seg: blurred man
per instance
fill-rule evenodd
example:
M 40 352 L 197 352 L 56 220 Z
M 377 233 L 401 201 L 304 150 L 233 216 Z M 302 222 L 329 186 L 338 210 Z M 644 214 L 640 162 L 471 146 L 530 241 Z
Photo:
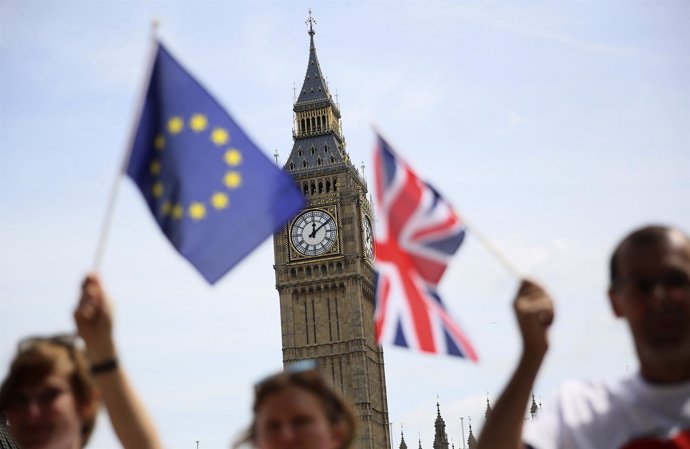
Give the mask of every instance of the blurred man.
M 523 431 L 524 416 L 530 393 L 548 347 L 548 329 L 554 317 L 553 303 L 547 293 L 538 285 L 524 280 L 515 299 L 514 305 L 523 343 L 523 351 L 516 370 L 488 418 L 479 441 L 478 449 L 525 448 L 543 449 L 556 448 L 604 448 L 609 449 L 690 448 L 690 237 L 677 229 L 659 226 L 649 226 L 631 233 L 618 245 L 611 258 L 609 298 L 614 314 L 628 322 L 640 366 L 638 374 L 611 381 L 568 382 L 562 386 L 553 404 L 547 404 Z

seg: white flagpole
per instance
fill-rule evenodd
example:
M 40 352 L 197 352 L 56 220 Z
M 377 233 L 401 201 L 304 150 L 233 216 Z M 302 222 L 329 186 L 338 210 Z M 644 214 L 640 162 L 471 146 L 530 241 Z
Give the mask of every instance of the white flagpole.
M 92 272 L 99 273 L 112 221 L 113 214 L 120 187 L 122 177 L 124 174 L 129 161 L 136 132 L 137 126 L 140 120 L 151 75 L 155 61 L 158 39 L 157 31 L 159 24 L 155 18 L 152 22 L 151 41 L 146 72 L 145 80 L 142 84 L 136 110 L 123 154 L 122 162 L 116 174 L 110 193 L 103 221 L 95 255 L 92 267 Z
M 508 273 L 519 279 L 523 278 L 523 276 L 508 259 L 494 244 L 466 219 L 464 215 L 458 214 L 460 215 L 460 219 L 464 224 L 467 229 L 479 242 L 499 263 Z
M 466 228 L 479 242 L 499 263 L 503 268 L 516 278 L 521 279 L 523 276 L 498 248 L 475 227 L 468 221 L 464 215 L 458 212 L 461 221 L 465 226 Z M 376 125 L 372 123 L 371 125 L 375 132 L 382 137 L 388 142 L 392 142 L 388 138 L 384 136 Z M 453 206 L 456 211 L 457 209 Z

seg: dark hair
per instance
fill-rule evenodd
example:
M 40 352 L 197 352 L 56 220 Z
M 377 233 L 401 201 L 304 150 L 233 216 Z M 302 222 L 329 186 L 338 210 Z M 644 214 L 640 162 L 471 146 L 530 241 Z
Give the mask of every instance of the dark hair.
M 232 448 L 237 448 L 246 443 L 254 443 L 256 439 L 256 415 L 265 400 L 272 395 L 291 387 L 296 387 L 304 389 L 313 394 L 318 398 L 331 425 L 335 426 L 340 425 L 344 426 L 343 442 L 338 449 L 349 449 L 354 441 L 356 432 L 356 419 L 351 407 L 327 382 L 315 368 L 310 370 L 294 372 L 286 371 L 271 376 L 257 384 L 255 390 L 252 421 L 249 427 L 235 443 Z
M 81 447 L 86 445 L 94 429 L 98 407 L 99 399 L 94 381 L 89 370 L 85 355 L 82 350 L 73 345 L 65 344 L 61 338 L 55 337 L 40 337 L 22 341 L 12 363 L 8 374 L 0 387 L 0 412 L 5 412 L 12 406 L 18 391 L 23 387 L 37 384 L 57 370 L 66 373 L 69 382 L 78 407 L 84 407 L 88 411 L 83 417 L 81 432 Z
M 616 247 L 611 257 L 609 266 L 610 272 L 610 284 L 612 289 L 618 280 L 619 270 L 619 261 L 620 255 L 624 248 L 631 246 L 637 247 L 641 246 L 662 244 L 668 241 L 672 232 L 677 232 L 684 237 L 686 241 L 690 244 L 690 237 L 677 229 L 668 226 L 658 225 L 649 225 L 634 231 L 626 236 Z

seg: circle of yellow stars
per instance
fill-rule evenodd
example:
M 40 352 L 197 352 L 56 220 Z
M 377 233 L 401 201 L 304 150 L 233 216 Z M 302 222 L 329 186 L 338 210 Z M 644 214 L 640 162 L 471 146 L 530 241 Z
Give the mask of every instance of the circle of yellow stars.
M 242 174 L 237 170 L 243 159 L 242 154 L 238 149 L 229 146 L 230 138 L 229 132 L 221 127 L 209 127 L 208 118 L 203 114 L 195 113 L 186 122 L 182 116 L 173 116 L 166 123 L 166 132 L 173 138 L 184 131 L 186 126 L 193 132 L 197 134 L 208 132 L 208 137 L 215 146 L 223 150 L 222 158 L 227 167 L 222 179 L 222 184 L 227 191 L 219 190 L 215 191 L 205 200 L 193 201 L 187 205 L 172 202 L 168 200 L 163 201 L 160 207 L 160 213 L 165 217 L 170 217 L 175 220 L 180 220 L 186 215 L 196 221 L 201 220 L 207 216 L 209 210 L 219 211 L 227 208 L 231 204 L 228 192 L 238 188 L 242 185 Z M 151 192 L 153 197 L 160 200 L 165 196 L 165 187 L 162 181 L 156 180 L 153 185 Z M 166 134 L 160 132 L 154 140 L 154 148 L 159 153 L 164 151 L 167 143 Z M 161 173 L 162 168 L 160 159 L 156 157 L 151 162 L 149 167 L 151 175 L 155 178 Z

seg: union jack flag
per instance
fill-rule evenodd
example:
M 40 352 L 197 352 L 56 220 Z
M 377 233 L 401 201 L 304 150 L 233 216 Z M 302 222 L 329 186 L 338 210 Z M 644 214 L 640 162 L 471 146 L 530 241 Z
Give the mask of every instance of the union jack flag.
M 417 177 L 408 165 L 396 155 L 390 146 L 381 136 L 377 135 L 374 163 L 377 222 L 375 238 L 376 266 L 376 299 L 375 322 L 378 341 L 415 349 L 423 352 L 452 355 L 477 360 L 477 355 L 468 339 L 449 315 L 437 292 L 437 287 L 450 259 L 462 242 L 465 234 L 465 227 L 451 205 L 432 187 Z

